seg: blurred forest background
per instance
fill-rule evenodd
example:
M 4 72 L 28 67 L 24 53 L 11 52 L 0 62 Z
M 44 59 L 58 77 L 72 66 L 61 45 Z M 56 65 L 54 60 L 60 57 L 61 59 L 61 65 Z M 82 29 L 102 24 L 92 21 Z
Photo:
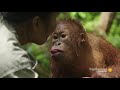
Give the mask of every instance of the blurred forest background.
M 87 32 L 92 32 L 105 38 L 110 42 L 116 47 L 120 49 L 120 12 L 61 12 L 59 16 L 57 17 L 58 21 L 59 19 L 63 19 L 70 18 L 80 20 L 83 25 L 85 28 Z M 35 70 L 39 73 L 40 76 L 38 77 L 43 78 L 49 78 L 51 76 L 50 65 L 50 55 L 48 50 L 48 46 L 49 44 L 47 41 L 44 45 L 40 46 L 39 46 L 35 44 L 28 44 L 24 46 L 25 51 L 26 50 L 35 57 L 36 60 L 38 60 L 38 64 L 39 63 Z

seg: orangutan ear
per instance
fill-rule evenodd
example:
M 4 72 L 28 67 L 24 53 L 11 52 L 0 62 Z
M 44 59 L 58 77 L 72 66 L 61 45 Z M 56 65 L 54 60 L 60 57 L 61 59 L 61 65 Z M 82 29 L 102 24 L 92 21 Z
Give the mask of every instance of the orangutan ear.
M 81 43 L 84 43 L 86 40 L 86 34 L 85 33 L 81 33 L 80 35 L 81 41 Z

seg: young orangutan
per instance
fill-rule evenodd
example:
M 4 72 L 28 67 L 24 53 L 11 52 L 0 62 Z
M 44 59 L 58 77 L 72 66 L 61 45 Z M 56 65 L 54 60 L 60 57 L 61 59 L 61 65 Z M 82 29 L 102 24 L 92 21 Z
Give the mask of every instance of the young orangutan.
M 120 51 L 114 47 L 108 42 L 104 39 L 100 37 L 95 36 L 95 35 L 90 33 L 86 33 L 85 29 L 84 28 L 81 23 L 75 20 L 62 20 L 58 21 L 56 29 L 52 36 L 52 42 L 53 44 L 50 51 L 51 53 L 52 58 L 51 65 L 52 70 L 53 78 L 84 78 L 88 77 L 93 78 L 119 78 L 120 76 Z

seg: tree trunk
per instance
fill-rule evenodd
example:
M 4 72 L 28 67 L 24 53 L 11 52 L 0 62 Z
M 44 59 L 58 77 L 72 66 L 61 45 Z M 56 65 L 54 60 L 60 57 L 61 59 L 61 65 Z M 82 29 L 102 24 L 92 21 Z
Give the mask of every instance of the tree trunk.
M 100 18 L 100 23 L 98 27 L 99 32 L 102 34 L 109 33 L 111 27 L 115 16 L 116 16 L 116 12 L 102 12 Z

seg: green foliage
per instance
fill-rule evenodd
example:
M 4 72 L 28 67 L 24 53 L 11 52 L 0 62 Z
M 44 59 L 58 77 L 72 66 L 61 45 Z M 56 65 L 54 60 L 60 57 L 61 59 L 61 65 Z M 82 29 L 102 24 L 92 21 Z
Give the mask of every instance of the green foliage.
M 87 32 L 94 32 L 99 22 L 100 12 L 63 12 L 62 14 L 61 12 L 57 19 L 71 18 L 74 19 L 80 20 L 82 24 L 83 24 L 86 29 Z M 34 54 L 32 55 L 36 57 L 35 58 L 39 61 L 41 70 L 40 75 L 40 77 L 49 77 L 50 73 L 50 60 L 49 53 L 47 49 L 47 47 L 43 46 L 40 47 L 40 46 L 33 44 L 29 44 L 25 46 L 25 48 L 29 53 Z M 106 38 L 109 42 L 110 42 L 115 46 L 119 48 L 120 48 L 120 13 L 118 12 L 112 26 L 110 31 Z
M 31 54 L 35 57 L 36 60 L 38 60 L 39 66 L 39 71 L 40 77 L 49 77 L 50 71 L 50 61 L 49 63 L 50 59 L 49 61 L 50 57 L 47 47 L 43 46 L 45 45 L 41 46 L 34 44 L 28 44 L 24 46 L 24 50 L 25 49 Z
M 94 29 L 98 24 L 100 13 L 101 12 L 69 12 L 65 13 L 61 13 L 58 18 L 59 19 L 69 18 L 74 19 L 80 20 L 81 22 L 84 26 L 88 32 L 92 32 L 96 29 Z
M 113 44 L 115 46 L 119 48 L 120 48 L 120 13 L 117 13 L 116 18 L 114 20 L 113 24 L 109 33 L 107 37 L 107 40 Z

